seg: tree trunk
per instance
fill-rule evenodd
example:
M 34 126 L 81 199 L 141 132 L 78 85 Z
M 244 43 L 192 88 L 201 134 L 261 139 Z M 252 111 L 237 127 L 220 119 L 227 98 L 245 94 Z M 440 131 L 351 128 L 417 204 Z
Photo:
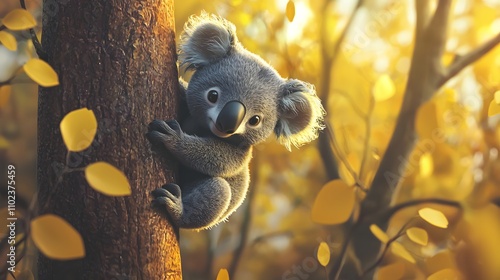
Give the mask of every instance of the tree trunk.
M 38 181 L 40 214 L 54 213 L 64 218 L 80 232 L 85 243 L 86 255 L 84 259 L 72 261 L 55 261 L 40 255 L 38 270 L 39 279 L 181 279 L 180 256 L 178 241 L 178 229 L 172 228 L 165 219 L 154 212 L 150 206 L 150 191 L 166 183 L 174 181 L 174 161 L 162 160 L 151 152 L 151 147 L 145 136 L 148 123 L 155 118 L 170 119 L 176 117 L 178 91 L 173 10 L 173 0 L 44 0 L 43 31 L 43 47 L 47 55 L 47 62 L 53 66 L 60 78 L 60 86 L 52 88 L 41 88 L 39 96 L 38 129 Z M 124 172 L 129 179 L 132 190 L 132 196 L 114 198 L 98 193 L 89 187 L 82 172 L 72 172 L 62 175 L 61 170 L 64 165 L 70 168 L 82 167 L 97 161 L 106 161 Z M 59 123 L 68 112 L 84 107 L 93 110 L 98 122 L 98 132 L 93 144 L 85 151 L 68 155 L 59 130 Z

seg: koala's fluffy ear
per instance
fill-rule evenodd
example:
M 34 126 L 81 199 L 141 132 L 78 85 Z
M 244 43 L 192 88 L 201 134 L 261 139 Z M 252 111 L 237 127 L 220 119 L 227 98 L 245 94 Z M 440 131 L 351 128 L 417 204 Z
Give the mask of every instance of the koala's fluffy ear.
M 278 137 L 278 141 L 282 144 L 290 151 L 292 145 L 298 147 L 315 139 L 318 137 L 318 132 L 324 128 L 323 122 L 325 111 L 312 85 L 306 83 L 298 80 L 288 80 L 282 85 L 280 94 L 278 98 L 278 121 L 275 127 L 275 133 Z
M 179 55 L 180 64 L 183 69 L 188 70 L 198 69 L 204 66 L 219 60 L 227 55 L 237 42 L 235 27 L 232 23 L 220 17 L 203 12 L 200 16 L 191 16 L 184 28 L 184 32 L 181 36 L 181 41 Z

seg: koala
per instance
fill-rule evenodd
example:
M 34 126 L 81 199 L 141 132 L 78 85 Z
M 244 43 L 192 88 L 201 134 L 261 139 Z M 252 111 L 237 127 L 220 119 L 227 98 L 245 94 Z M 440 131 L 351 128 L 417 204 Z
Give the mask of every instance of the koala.
M 299 80 L 282 78 L 275 69 L 258 56 L 245 49 L 238 40 L 234 25 L 225 19 L 204 13 L 200 16 L 192 16 L 186 24 L 180 41 L 179 54 L 179 66 L 186 71 L 194 71 L 189 83 L 180 80 L 182 106 L 186 108 L 188 115 L 181 120 L 155 120 L 149 124 L 146 136 L 154 146 L 165 149 L 180 162 L 178 184 L 167 184 L 153 191 L 153 206 L 164 211 L 175 225 L 181 228 L 200 230 L 210 228 L 227 219 L 244 201 L 249 185 L 249 165 L 252 155 L 252 147 L 265 140 L 274 133 L 280 143 L 290 150 L 291 146 L 299 146 L 316 139 L 320 130 L 324 128 L 323 121 L 325 111 L 312 85 Z

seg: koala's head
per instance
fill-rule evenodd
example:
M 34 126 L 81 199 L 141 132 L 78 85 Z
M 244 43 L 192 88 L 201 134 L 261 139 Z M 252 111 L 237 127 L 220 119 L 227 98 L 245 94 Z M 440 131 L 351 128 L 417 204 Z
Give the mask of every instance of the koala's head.
M 317 138 L 318 131 L 323 128 L 324 109 L 312 86 L 302 81 L 291 79 L 283 79 L 276 70 L 258 56 L 246 50 L 238 41 L 233 24 L 219 17 L 203 13 L 201 16 L 191 17 L 181 37 L 180 52 L 179 57 L 181 68 L 195 71 L 188 85 L 186 96 L 190 112 L 203 128 L 211 131 L 215 136 L 229 140 L 234 139 L 241 143 L 252 145 L 263 141 L 274 132 L 280 142 L 289 149 L 291 145 L 299 146 Z

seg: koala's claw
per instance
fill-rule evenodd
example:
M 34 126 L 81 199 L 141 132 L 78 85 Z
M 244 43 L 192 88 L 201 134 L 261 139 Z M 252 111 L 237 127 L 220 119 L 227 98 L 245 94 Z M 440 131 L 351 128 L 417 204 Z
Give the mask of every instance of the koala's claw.
M 163 189 L 169 192 L 176 197 L 179 198 L 181 197 L 181 190 L 178 184 L 170 183 L 163 186 L 162 185 L 162 189 Z
M 148 126 L 148 132 L 158 131 L 159 132 L 165 134 L 167 134 L 169 130 L 169 126 L 164 122 L 166 121 L 158 120 L 153 120 Z
M 180 133 L 182 132 L 181 128 L 179 124 L 176 120 L 168 120 L 170 121 L 166 121 L 166 123 L 169 127 L 175 131 L 175 132 Z
M 180 187 L 176 184 L 171 183 L 156 189 L 151 192 L 154 198 L 152 202 L 152 207 L 165 211 L 166 209 L 167 214 L 171 216 L 175 220 L 173 221 L 178 221 L 182 212 L 182 207 L 181 192 Z

